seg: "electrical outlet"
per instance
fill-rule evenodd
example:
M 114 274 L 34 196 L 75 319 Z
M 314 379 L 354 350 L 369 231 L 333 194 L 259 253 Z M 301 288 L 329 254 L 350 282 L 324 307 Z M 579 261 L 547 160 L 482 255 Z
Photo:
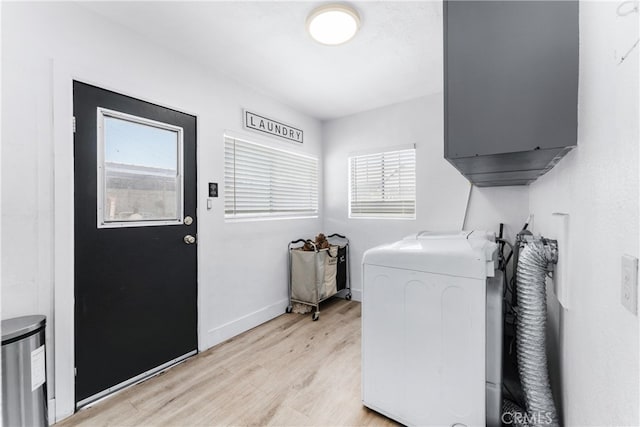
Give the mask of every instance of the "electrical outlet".
M 638 289 L 638 259 L 628 255 L 624 255 L 622 258 L 621 285 L 621 300 L 623 305 L 633 314 L 637 315 Z

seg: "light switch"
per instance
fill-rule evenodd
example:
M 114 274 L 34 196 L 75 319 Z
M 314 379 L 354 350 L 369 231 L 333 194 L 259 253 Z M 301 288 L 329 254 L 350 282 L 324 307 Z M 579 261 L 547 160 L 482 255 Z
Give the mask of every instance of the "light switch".
M 624 255 L 622 258 L 621 285 L 621 300 L 623 305 L 633 314 L 637 315 L 638 285 L 638 259 L 628 255 Z
M 211 210 L 213 206 L 213 202 L 212 199 L 207 199 L 207 210 Z
M 209 189 L 209 196 L 210 198 L 214 198 L 218 197 L 218 185 L 219 184 L 210 182 L 208 185 Z

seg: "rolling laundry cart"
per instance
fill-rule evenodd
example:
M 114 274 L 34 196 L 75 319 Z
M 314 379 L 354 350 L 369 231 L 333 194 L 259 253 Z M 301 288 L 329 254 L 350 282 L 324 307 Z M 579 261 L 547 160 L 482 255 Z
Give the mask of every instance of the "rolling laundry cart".
M 346 300 L 352 299 L 350 279 L 349 256 L 349 241 L 345 236 L 338 234 L 333 234 L 326 237 L 330 244 L 330 248 L 320 249 L 309 239 L 300 239 L 290 242 L 288 246 L 289 294 L 289 304 L 286 310 L 287 314 L 293 311 L 293 302 L 313 306 L 315 310 L 312 315 L 312 320 L 318 320 L 320 312 L 319 304 L 342 290 L 347 289 Z M 312 246 L 313 251 L 303 251 L 302 246 L 306 243 Z

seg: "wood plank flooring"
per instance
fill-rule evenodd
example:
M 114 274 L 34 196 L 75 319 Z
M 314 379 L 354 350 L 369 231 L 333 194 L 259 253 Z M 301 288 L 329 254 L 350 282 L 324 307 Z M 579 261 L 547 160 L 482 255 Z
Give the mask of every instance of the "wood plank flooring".
M 360 361 L 361 349 L 360 302 L 332 299 L 322 304 L 320 319 L 313 323 L 310 315 L 286 314 L 212 348 L 157 376 L 123 391 L 76 414 L 56 425 L 61 427 L 78 426 L 396 426 L 395 422 L 362 406 L 361 400 Z

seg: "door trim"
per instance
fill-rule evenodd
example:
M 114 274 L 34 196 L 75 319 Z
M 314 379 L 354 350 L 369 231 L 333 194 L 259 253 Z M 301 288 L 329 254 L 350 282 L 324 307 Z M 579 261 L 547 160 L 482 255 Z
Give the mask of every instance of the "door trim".
M 127 74 L 117 74 L 107 75 L 98 68 L 88 68 L 55 59 L 49 59 L 50 89 L 49 97 L 53 114 L 51 119 L 52 127 L 53 162 L 53 191 L 54 195 L 52 228 L 54 257 L 53 262 L 53 284 L 52 319 L 48 319 L 53 343 L 46 342 L 53 348 L 54 362 L 48 374 L 48 378 L 53 380 L 53 392 L 49 397 L 49 420 L 57 422 L 74 414 L 75 410 L 75 337 L 74 292 L 75 288 L 74 241 L 74 138 L 72 118 L 73 114 L 73 80 L 78 81 L 99 87 L 171 109 L 176 109 L 161 99 L 153 99 L 140 89 L 140 81 L 133 81 Z M 204 314 L 201 308 L 200 271 L 197 272 L 198 282 L 197 302 L 198 312 L 197 322 L 198 352 L 203 350 L 202 321 Z M 195 106 L 181 101 L 180 111 L 199 118 Z M 199 244 L 197 250 L 198 265 L 201 260 Z M 200 120 L 197 120 L 196 129 L 197 135 Z M 197 192 L 198 198 L 201 192 L 198 184 Z M 200 161 L 197 154 L 196 163 L 198 167 Z
M 76 404 L 76 409 L 82 408 L 126 387 L 142 382 L 157 374 L 194 355 L 197 354 L 197 350 L 193 350 L 193 351 L 169 361 L 161 365 L 151 369 L 125 381 L 100 392 L 81 401 Z

